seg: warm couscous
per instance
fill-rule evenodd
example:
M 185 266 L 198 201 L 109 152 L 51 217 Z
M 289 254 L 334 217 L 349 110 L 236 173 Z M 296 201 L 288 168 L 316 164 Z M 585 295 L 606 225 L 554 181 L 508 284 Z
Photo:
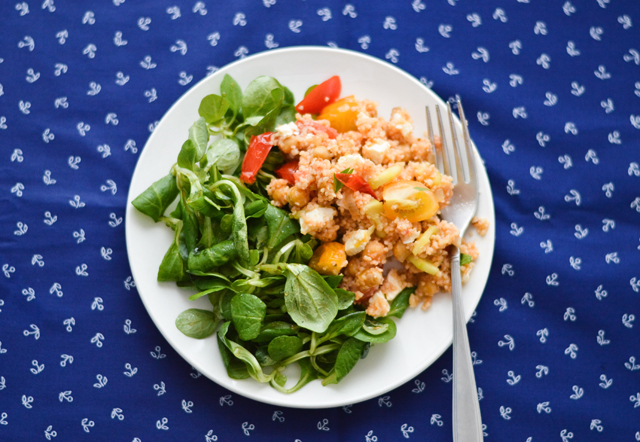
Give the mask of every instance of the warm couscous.
M 439 218 L 439 209 L 448 204 L 453 192 L 452 179 L 440 173 L 432 162 L 434 146 L 425 138 L 415 138 L 412 119 L 403 108 L 394 108 L 389 120 L 378 117 L 375 102 L 350 98 L 343 102 L 341 111 L 357 115 L 352 130 L 336 134 L 331 132 L 330 121 L 322 119 L 322 114 L 316 121 L 308 114 L 297 114 L 296 121 L 277 127 L 273 140 L 289 162 L 298 162 L 293 177 L 273 179 L 266 188 L 275 206 L 289 208 L 293 217 L 300 221 L 301 233 L 312 235 L 327 246 L 317 250 L 310 265 L 322 274 L 344 274 L 340 287 L 355 293 L 357 302 L 373 317 L 385 316 L 394 297 L 405 287 L 414 286 L 417 290 L 410 296 L 410 306 L 428 309 L 433 296 L 439 291 L 449 292 L 451 288 L 450 267 L 447 248 L 452 244 L 458 245 L 462 253 L 468 256 L 461 268 L 465 283 L 479 254 L 474 242 L 460 241 L 458 229 L 452 224 Z M 369 185 L 371 192 L 355 191 L 346 184 L 336 192 L 336 176 L 346 171 L 360 178 Z M 488 230 L 488 220 L 475 217 L 472 224 L 481 236 Z M 331 261 L 330 267 L 324 267 L 317 262 L 323 259 Z M 435 202 L 436 207 L 426 207 Z

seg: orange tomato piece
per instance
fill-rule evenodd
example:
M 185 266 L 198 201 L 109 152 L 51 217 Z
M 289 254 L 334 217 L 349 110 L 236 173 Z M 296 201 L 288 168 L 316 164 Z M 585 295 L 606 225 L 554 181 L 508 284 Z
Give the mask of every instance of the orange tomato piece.
M 412 222 L 418 222 L 426 220 L 430 218 L 437 213 L 439 209 L 439 205 L 432 191 L 426 188 L 424 184 L 416 181 L 401 181 L 388 185 L 383 192 L 385 215 L 392 220 L 398 217 L 404 218 Z
M 348 263 L 344 245 L 337 242 L 330 242 L 322 245 L 316 249 L 308 265 L 322 275 L 338 275 L 343 267 L 345 267 Z
M 328 120 L 331 126 L 340 133 L 344 133 L 353 130 L 357 130 L 356 122 L 358 113 L 358 105 L 354 96 L 348 96 L 324 107 L 317 119 L 320 120 Z

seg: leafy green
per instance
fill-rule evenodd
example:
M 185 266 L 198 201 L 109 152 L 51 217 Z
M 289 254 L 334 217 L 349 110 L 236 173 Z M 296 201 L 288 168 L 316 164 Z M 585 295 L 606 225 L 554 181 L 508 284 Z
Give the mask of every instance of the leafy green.
M 199 228 L 201 236 L 199 241 L 196 247 L 203 248 L 208 248 L 212 246 L 215 238 L 213 226 L 211 218 L 207 216 L 202 216 L 200 223 Z
M 374 321 L 379 325 L 369 325 L 368 329 L 376 329 L 376 327 L 385 328 L 384 332 L 377 334 L 372 334 L 366 331 L 363 326 L 354 336 L 357 339 L 364 342 L 368 342 L 374 344 L 378 344 L 387 342 L 395 337 L 397 329 L 394 321 L 390 318 L 386 317 L 382 317 Z
M 334 291 L 318 273 L 306 265 L 298 264 L 288 264 L 285 271 L 287 278 L 285 286 L 285 303 L 288 313 L 297 325 L 319 333 L 324 332 L 336 316 L 338 311 L 338 299 Z
M 271 386 L 285 394 L 290 394 L 295 392 L 310 382 L 318 378 L 318 373 L 312 365 L 309 359 L 303 359 L 298 361 L 301 369 L 300 377 L 298 381 L 292 388 L 288 389 L 284 389 L 282 385 L 278 384 L 273 381 L 271 382 Z
M 241 162 L 241 155 L 239 146 L 236 140 L 225 138 L 221 138 L 212 143 L 208 148 L 204 157 L 202 166 L 205 171 L 208 171 L 211 167 L 215 166 L 225 174 L 231 174 L 237 169 Z
M 141 194 L 132 201 L 133 206 L 144 214 L 150 217 L 156 222 L 160 220 L 167 208 L 176 198 L 179 192 L 175 177 L 171 174 L 169 174 L 154 183 Z
M 190 296 L 188 299 L 192 301 L 200 298 L 201 297 L 210 295 L 210 294 L 222 291 L 228 289 L 228 285 L 224 283 L 217 283 L 216 285 L 210 288 L 204 290 L 195 294 Z
M 206 123 L 210 124 L 219 122 L 224 116 L 227 110 L 230 106 L 230 102 L 225 98 L 215 94 L 211 94 L 204 97 L 202 100 L 198 110 L 199 115 L 205 119 Z
M 270 375 L 266 375 L 263 371 L 259 363 L 253 354 L 243 346 L 231 340 L 226 337 L 231 322 L 225 322 L 220 327 L 218 331 L 218 336 L 224 344 L 230 351 L 232 355 L 244 362 L 248 372 L 251 377 L 260 382 L 270 382 L 275 375 L 275 372 Z
M 221 92 L 221 96 L 227 100 L 229 104 L 229 109 L 231 109 L 235 117 L 239 110 L 241 106 L 242 102 L 242 93 L 241 89 L 235 80 L 229 75 L 225 74 L 220 87 Z
M 284 321 L 275 321 L 265 325 L 260 332 L 260 334 L 252 341 L 262 343 L 268 342 L 277 337 L 282 336 L 293 336 L 297 334 L 299 327 Z
M 197 218 L 194 212 L 188 206 L 184 206 L 181 198 L 180 204 L 183 206 L 182 211 L 182 215 L 183 225 L 182 234 L 183 242 L 186 247 L 187 254 L 194 250 L 196 246 L 198 240 L 199 232 L 199 227 Z
M 203 339 L 214 334 L 218 324 L 218 320 L 215 317 L 212 311 L 197 309 L 188 309 L 179 314 L 175 322 L 177 328 L 185 335 L 197 339 Z
M 355 298 L 355 294 L 352 292 L 344 289 L 334 288 L 334 290 L 338 298 L 338 310 L 344 310 L 353 305 Z
M 325 281 L 329 284 L 331 288 L 336 289 L 341 282 L 342 282 L 343 276 L 344 275 L 327 275 L 329 276 L 324 276 Z
M 341 335 L 352 336 L 358 332 L 365 322 L 366 314 L 364 311 L 351 313 L 336 319 L 331 323 L 323 335 L 320 336 L 317 341 L 318 345 L 324 342 L 335 338 Z
M 389 328 L 389 323 L 379 322 L 372 319 L 367 319 L 362 325 L 362 329 L 369 334 L 376 336 L 385 333 Z
M 207 149 L 208 142 L 210 137 L 207 124 L 205 118 L 201 117 L 193 123 L 189 130 L 189 139 L 192 143 L 195 149 L 195 161 L 200 161 Z
M 230 378 L 239 380 L 249 378 L 250 376 L 245 363 L 241 359 L 236 358 L 226 345 L 224 340 L 223 340 L 218 333 L 217 339 L 222 361 L 225 366 L 227 373 Z
M 266 247 L 272 249 L 277 245 L 281 243 L 290 236 L 299 232 L 299 224 L 294 222 L 285 211 L 269 204 L 264 214 L 264 217 L 266 221 L 269 235 Z
M 196 252 L 189 253 L 188 264 L 188 268 L 192 271 L 206 272 L 216 267 L 218 267 L 228 262 L 237 256 L 237 251 L 234 242 L 230 240 L 227 240 L 219 243 L 209 248 Z
M 174 239 L 164 257 L 159 268 L 157 278 L 158 281 L 181 281 L 185 275 L 184 263 L 180 253 L 179 240 L 182 227 L 182 221 L 180 221 L 174 235 Z
M 323 379 L 322 384 L 325 386 L 330 384 L 339 383 L 353 368 L 361 357 L 362 354 L 366 346 L 366 342 L 364 342 L 355 338 L 350 338 L 343 344 L 338 353 L 334 367 L 330 375 Z
M 409 305 L 409 301 L 411 294 L 415 293 L 416 287 L 408 287 L 403 290 L 395 297 L 391 303 L 389 311 L 386 316 L 389 317 L 394 316 L 401 319 L 403 315 Z
M 461 253 L 460 256 L 460 265 L 462 266 L 468 264 L 473 261 L 473 260 L 472 256 L 464 253 Z
M 193 171 L 196 160 L 197 153 L 194 145 L 190 138 L 183 143 L 181 150 L 178 156 L 177 161 L 179 167 Z
M 237 295 L 232 298 L 230 303 L 231 311 L 231 317 L 235 328 L 238 332 L 241 339 L 247 341 L 255 338 L 260 334 L 260 330 L 266 313 L 266 305 L 256 296 L 249 294 L 242 293 Z
M 292 356 L 299 352 L 303 346 L 302 340 L 296 336 L 278 336 L 271 340 L 268 346 L 268 352 L 270 357 L 275 361 L 279 361 Z
M 261 76 L 251 82 L 246 89 L 242 98 L 242 112 L 245 119 L 255 116 L 259 116 L 263 117 L 275 108 L 279 108 L 282 104 L 285 94 L 283 88 L 273 77 Z

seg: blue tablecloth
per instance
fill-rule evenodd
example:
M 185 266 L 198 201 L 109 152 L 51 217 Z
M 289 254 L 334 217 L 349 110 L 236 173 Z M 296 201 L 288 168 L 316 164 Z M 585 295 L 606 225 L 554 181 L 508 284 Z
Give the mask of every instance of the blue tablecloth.
M 262 404 L 230 393 L 194 371 L 164 340 L 148 316 L 136 292 L 126 254 L 123 221 L 128 184 L 145 140 L 169 106 L 201 78 L 238 58 L 274 48 L 298 45 L 334 45 L 367 53 L 408 71 L 446 99 L 460 95 L 469 117 L 471 133 L 486 163 L 496 204 L 497 226 L 496 252 L 487 288 L 469 327 L 486 441 L 640 441 L 640 322 L 640 222 L 640 4 L 632 0 L 515 1 L 427 0 L 380 1 L 242 0 L 223 2 L 184 0 L 10 1 L 0 5 L 0 441 L 232 441 L 350 441 L 451 440 L 451 351 L 413 381 L 381 397 L 341 409 L 296 410 Z

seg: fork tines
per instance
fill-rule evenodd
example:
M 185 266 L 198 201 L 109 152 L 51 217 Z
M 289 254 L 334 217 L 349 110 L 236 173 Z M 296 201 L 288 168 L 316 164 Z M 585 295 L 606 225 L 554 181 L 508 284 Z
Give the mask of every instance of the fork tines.
M 434 140 L 434 134 L 429 106 L 426 107 L 426 112 L 428 135 L 435 152 L 435 164 L 440 172 L 452 176 L 454 186 L 460 181 L 466 183 L 470 182 L 475 171 L 473 161 L 468 160 L 473 158 L 473 153 L 469 136 L 467 122 L 461 102 L 458 99 L 457 103 L 458 113 L 462 128 L 462 134 L 464 145 L 464 150 L 461 149 L 457 133 L 456 125 L 451 108 L 451 104 L 447 101 L 447 110 L 452 142 L 452 146 L 449 146 L 445 132 L 443 119 L 441 113 L 440 106 L 436 104 L 436 114 L 442 149 L 437 149 Z

